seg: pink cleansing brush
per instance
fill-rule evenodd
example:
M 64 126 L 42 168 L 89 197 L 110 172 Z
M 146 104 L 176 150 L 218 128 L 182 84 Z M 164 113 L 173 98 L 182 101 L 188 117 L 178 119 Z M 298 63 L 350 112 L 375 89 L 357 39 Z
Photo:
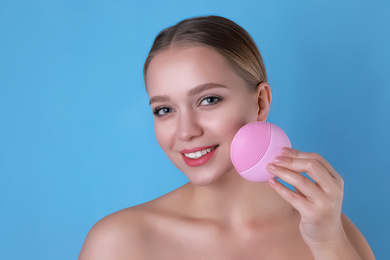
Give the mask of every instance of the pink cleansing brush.
M 257 121 L 248 124 L 239 129 L 234 138 L 231 144 L 231 159 L 235 168 L 242 177 L 250 181 L 257 182 L 266 182 L 274 176 L 266 170 L 266 165 L 272 162 L 274 157 L 280 155 L 280 151 L 282 147 L 292 147 L 289 139 L 283 130 L 274 124 L 266 122 Z

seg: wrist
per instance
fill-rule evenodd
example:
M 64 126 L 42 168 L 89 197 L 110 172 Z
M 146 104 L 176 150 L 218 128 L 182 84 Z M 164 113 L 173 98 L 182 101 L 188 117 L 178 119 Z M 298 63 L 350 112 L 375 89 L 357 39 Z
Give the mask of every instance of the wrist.
M 339 260 L 337 259 L 343 260 L 347 259 L 352 260 L 361 260 L 360 256 L 359 256 L 354 248 L 348 239 L 344 231 L 339 237 L 335 238 L 330 241 L 326 242 L 313 242 L 307 243 L 314 257 L 314 259 L 319 260 L 325 259 L 328 260 Z

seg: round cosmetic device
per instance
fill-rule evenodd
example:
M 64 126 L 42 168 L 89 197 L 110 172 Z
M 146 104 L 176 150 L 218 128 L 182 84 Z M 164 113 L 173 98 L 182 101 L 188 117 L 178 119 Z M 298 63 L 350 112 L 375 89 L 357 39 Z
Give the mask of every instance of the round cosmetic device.
M 272 162 L 274 157 L 279 155 L 282 147 L 292 147 L 288 137 L 282 129 L 274 124 L 267 122 L 256 121 L 248 124 L 239 129 L 234 138 L 231 144 L 231 153 L 230 153 L 232 162 L 235 168 L 242 177 L 250 181 L 257 182 L 266 182 L 275 176 L 266 170 L 266 165 Z

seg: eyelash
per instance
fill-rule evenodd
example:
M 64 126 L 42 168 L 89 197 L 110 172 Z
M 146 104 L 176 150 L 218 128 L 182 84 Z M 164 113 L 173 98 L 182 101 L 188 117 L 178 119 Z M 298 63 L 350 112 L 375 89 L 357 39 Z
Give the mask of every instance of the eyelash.
M 214 102 L 210 102 L 212 103 L 205 106 L 211 106 L 215 105 L 220 102 L 222 101 L 222 99 L 221 97 L 213 96 L 206 96 L 200 100 L 199 105 L 204 101 L 208 99 L 218 100 Z M 168 110 L 172 111 L 174 110 L 168 107 L 163 106 L 161 107 L 157 107 L 153 110 L 153 114 L 158 117 L 166 116 L 169 112 L 166 113 L 161 115 L 158 113 L 162 110 L 170 109 Z
M 220 102 L 221 100 L 222 102 L 222 98 L 221 97 L 213 96 L 208 96 L 204 97 L 202 100 L 201 98 L 200 105 L 204 100 L 211 99 L 216 99 L 217 101 L 209 105 L 214 105 Z
M 153 112 L 154 115 L 158 117 L 164 116 L 168 114 L 167 113 L 162 115 L 159 114 L 160 111 L 164 109 L 168 109 L 172 110 L 171 108 L 167 107 L 156 107 Z

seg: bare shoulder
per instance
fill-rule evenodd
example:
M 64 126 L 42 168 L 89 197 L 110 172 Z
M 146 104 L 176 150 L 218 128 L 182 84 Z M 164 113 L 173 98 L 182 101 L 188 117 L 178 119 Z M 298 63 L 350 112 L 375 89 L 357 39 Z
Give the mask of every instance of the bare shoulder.
M 140 253 L 142 248 L 141 238 L 147 235 L 148 231 L 148 227 L 145 218 L 147 211 L 141 205 L 121 210 L 105 217 L 96 223 L 89 232 L 83 246 L 78 260 L 96 259 L 94 260 L 105 259 L 128 259 L 129 255 L 133 256 L 134 258 L 141 259 Z
M 151 258 L 146 255 L 156 243 L 153 243 L 155 237 L 161 237 L 157 227 L 166 226 L 167 221 L 164 221 L 172 215 L 166 212 L 178 203 L 177 194 L 180 188 L 156 199 L 143 204 L 121 210 L 105 217 L 99 221 L 92 227 L 87 236 L 79 256 L 79 260 L 85 260 L 92 259 L 96 260 L 103 259 L 142 259 Z
M 344 229 L 350 242 L 355 249 L 363 260 L 373 260 L 376 258 L 375 257 L 368 243 L 360 231 L 346 215 L 342 214 L 342 221 Z

